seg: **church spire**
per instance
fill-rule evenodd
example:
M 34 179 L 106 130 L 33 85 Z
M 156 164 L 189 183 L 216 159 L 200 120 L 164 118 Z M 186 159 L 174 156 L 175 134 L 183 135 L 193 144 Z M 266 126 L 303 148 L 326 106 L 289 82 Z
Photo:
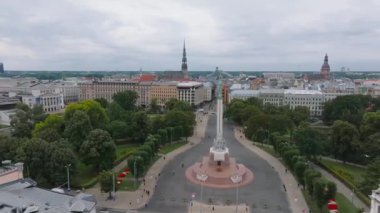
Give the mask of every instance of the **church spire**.
M 184 78 L 188 78 L 188 70 L 187 61 L 186 52 L 185 41 L 184 39 L 183 49 L 183 53 L 182 62 L 181 71 L 183 72 Z
M 327 63 L 328 63 L 328 56 L 326 52 L 324 59 L 324 62 Z

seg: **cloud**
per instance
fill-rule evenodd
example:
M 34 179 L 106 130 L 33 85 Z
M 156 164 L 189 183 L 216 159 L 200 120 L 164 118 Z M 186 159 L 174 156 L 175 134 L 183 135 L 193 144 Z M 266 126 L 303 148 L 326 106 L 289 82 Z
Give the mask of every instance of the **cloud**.
M 195 0 L 191 1 L 181 0 L 162 0 L 158 1 L 142 0 L 137 1 L 127 0 L 63 0 L 59 1 L 37 0 L 32 1 L 14 0 L 2 0 L 0 10 L 0 61 L 3 61 L 8 69 L 25 70 L 137 70 L 141 67 L 145 70 L 175 70 L 180 68 L 183 40 L 186 39 L 189 66 L 190 70 L 213 70 L 216 65 L 226 70 L 319 70 L 326 51 L 330 56 L 331 69 L 339 70 L 341 66 L 349 67 L 353 70 L 380 70 L 379 56 L 380 42 L 380 28 L 379 1 L 330 0 L 278 0 L 256 1 L 244 0 L 237 2 L 226 0 L 213 1 Z

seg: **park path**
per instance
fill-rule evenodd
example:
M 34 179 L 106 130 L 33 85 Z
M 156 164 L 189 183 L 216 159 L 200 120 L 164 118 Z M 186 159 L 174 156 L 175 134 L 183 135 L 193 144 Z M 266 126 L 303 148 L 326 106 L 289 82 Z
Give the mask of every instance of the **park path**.
M 357 208 L 361 208 L 365 210 L 365 212 L 369 212 L 369 210 L 368 206 L 363 203 L 356 195 L 357 194 L 353 193 L 352 189 L 350 189 L 339 180 L 332 175 L 328 172 L 320 167 L 314 164 L 312 164 L 312 167 L 316 170 L 320 172 L 325 178 L 335 183 L 337 187 L 337 191 L 342 194 L 354 204 Z
M 294 177 L 290 172 L 287 172 L 287 168 L 276 158 L 261 149 L 253 144 L 253 142 L 247 139 L 242 132 L 242 128 L 235 128 L 235 136 L 237 140 L 247 148 L 268 162 L 277 172 L 286 189 L 286 192 L 291 211 L 297 213 L 308 212 L 308 206 L 304 198 L 300 187 L 298 183 Z
M 108 196 L 108 193 L 101 193 L 99 184 L 97 184 L 93 187 L 85 191 L 88 193 L 93 194 L 96 198 L 98 206 L 108 208 L 123 209 L 130 210 L 143 208 L 149 201 L 153 195 L 157 182 L 160 177 L 160 173 L 164 167 L 178 155 L 186 151 L 191 148 L 195 145 L 199 143 L 205 136 L 205 132 L 207 125 L 208 115 L 196 114 L 196 123 L 193 136 L 187 139 L 190 142 L 169 153 L 160 157 L 150 168 L 147 172 L 144 178 L 144 184 L 142 183 L 139 188 L 135 191 L 116 191 L 116 199 L 112 200 L 107 200 Z M 117 166 L 113 168 L 113 171 L 118 172 L 127 165 L 125 161 L 127 160 L 123 161 Z M 145 192 L 149 190 L 149 195 Z

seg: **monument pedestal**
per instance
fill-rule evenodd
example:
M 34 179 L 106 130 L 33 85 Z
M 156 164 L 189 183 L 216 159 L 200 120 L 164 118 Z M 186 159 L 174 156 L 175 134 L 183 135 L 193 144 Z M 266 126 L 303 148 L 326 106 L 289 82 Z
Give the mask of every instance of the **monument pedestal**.
M 224 161 L 214 161 L 214 154 L 210 152 L 209 156 L 202 157 L 202 162 L 198 162 L 187 168 L 186 173 L 185 173 L 188 180 L 196 184 L 203 184 L 203 186 L 214 188 L 233 188 L 237 186 L 241 186 L 246 185 L 253 181 L 254 177 L 253 173 L 246 167 L 242 164 L 237 164 L 234 158 L 230 158 L 228 153 Z

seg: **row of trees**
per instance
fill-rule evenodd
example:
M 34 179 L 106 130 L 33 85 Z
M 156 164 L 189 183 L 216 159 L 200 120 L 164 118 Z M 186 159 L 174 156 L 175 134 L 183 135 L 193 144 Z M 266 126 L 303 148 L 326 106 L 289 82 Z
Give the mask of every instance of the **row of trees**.
M 228 107 L 227 112 L 228 117 L 245 127 L 245 133 L 247 138 L 263 143 L 271 143 L 274 147 L 281 155 L 288 166 L 294 171 L 300 182 L 305 184 L 311 194 L 315 197 L 317 192 L 313 191 L 314 178 L 318 178 L 321 176 L 315 171 L 308 171 L 305 166 L 305 161 L 308 160 L 314 161 L 318 155 L 332 155 L 345 161 L 347 160 L 359 162 L 364 162 L 363 158 L 372 163 L 368 165 L 363 182 L 359 184 L 359 189 L 367 195 L 372 189 L 377 187 L 380 176 L 380 160 L 379 156 L 380 150 L 379 136 L 380 128 L 380 112 L 376 111 L 376 99 L 367 99 L 372 101 L 363 104 L 359 121 L 361 121 L 356 123 L 350 123 L 358 117 L 349 113 L 351 106 L 347 101 L 354 97 L 339 97 L 331 102 L 326 103 L 329 108 L 324 116 L 325 118 L 331 111 L 335 112 L 334 116 L 340 113 L 343 113 L 338 117 L 342 120 L 335 120 L 331 122 L 331 126 L 322 128 L 308 123 L 308 110 L 301 107 L 292 110 L 285 107 L 277 107 L 269 105 L 262 105 L 259 100 L 253 98 L 246 101 L 237 100 L 232 102 Z M 323 189 L 331 187 L 327 181 L 318 179 L 318 184 L 322 184 Z M 366 97 L 358 96 L 359 100 L 367 100 Z M 307 177 L 304 181 L 301 177 Z M 343 106 L 348 106 L 345 110 Z M 323 202 L 318 197 L 319 202 Z M 337 105 L 337 109 L 333 108 Z M 308 184 L 306 180 L 310 180 Z M 319 189 L 322 187 L 315 187 Z
M 270 138 L 270 142 L 274 147 L 276 152 L 280 154 L 288 168 L 294 173 L 299 183 L 301 183 L 307 190 L 310 195 L 316 200 L 319 207 L 320 208 L 326 204 L 328 200 L 335 197 L 336 193 L 336 185 L 332 182 L 325 179 L 321 176 L 321 173 L 311 168 L 308 163 L 307 157 L 302 154 L 296 144 L 291 143 L 289 135 L 282 135 L 277 132 L 271 134 Z

